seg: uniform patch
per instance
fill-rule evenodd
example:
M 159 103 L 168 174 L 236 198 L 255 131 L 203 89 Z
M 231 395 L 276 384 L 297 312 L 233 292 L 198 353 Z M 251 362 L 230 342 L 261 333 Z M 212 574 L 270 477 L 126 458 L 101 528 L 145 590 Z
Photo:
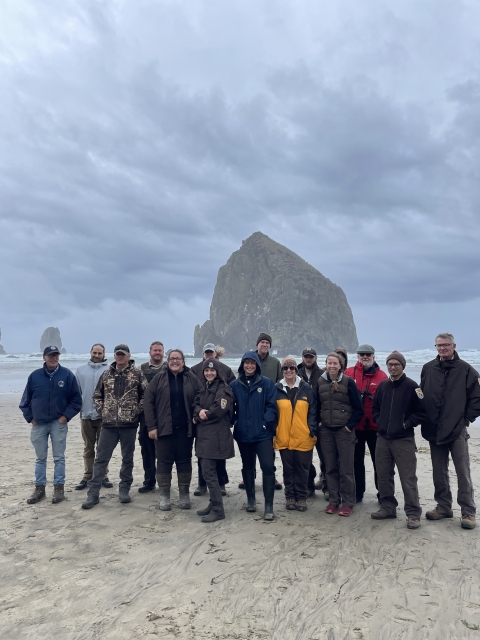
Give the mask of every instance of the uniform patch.
M 307 396 L 304 396 L 300 399 L 304 400 L 308 400 Z
M 260 387 L 256 390 L 260 393 L 262 392 L 262 388 Z
M 221 398 L 221 403 L 220 401 L 221 407 L 222 409 L 226 409 L 227 405 L 227 400 L 223 398 Z
M 58 386 L 60 387 L 64 387 L 65 383 L 63 380 L 61 380 L 58 382 Z
M 416 388 L 415 391 L 419 399 L 424 399 L 424 395 L 422 389 L 420 388 Z
M 213 368 L 214 366 L 212 362 L 211 362 L 208 364 L 209 368 Z

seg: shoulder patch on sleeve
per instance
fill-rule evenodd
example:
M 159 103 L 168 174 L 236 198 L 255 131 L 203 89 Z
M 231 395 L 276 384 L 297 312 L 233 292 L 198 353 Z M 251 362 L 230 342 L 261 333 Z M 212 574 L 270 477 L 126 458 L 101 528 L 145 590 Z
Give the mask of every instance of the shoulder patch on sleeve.
M 227 400 L 225 398 L 221 398 L 221 402 L 220 400 L 221 407 L 223 410 L 226 409 L 227 405 Z
M 419 399 L 424 399 L 424 395 L 422 389 L 420 388 L 416 388 L 415 391 Z

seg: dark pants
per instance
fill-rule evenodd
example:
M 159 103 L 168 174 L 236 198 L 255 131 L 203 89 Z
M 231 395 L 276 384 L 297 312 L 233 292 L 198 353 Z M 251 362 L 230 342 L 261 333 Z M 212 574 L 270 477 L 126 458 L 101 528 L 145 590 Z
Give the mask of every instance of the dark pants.
M 378 481 L 376 467 L 376 455 L 377 431 L 368 429 L 364 431 L 356 430 L 357 442 L 355 446 L 354 460 L 354 464 L 356 491 L 357 500 L 363 498 L 366 487 L 365 460 L 365 455 L 366 445 L 368 445 L 372 462 L 374 469 L 374 476 L 375 486 L 378 490 Z
M 420 518 L 422 511 L 419 500 L 418 485 L 416 473 L 417 462 L 416 457 L 416 446 L 414 436 L 396 439 L 387 439 L 379 435 L 377 440 L 376 451 L 376 460 L 378 479 L 379 500 L 382 508 L 390 513 L 395 514 L 398 503 L 395 497 L 394 472 L 395 464 L 398 471 L 404 496 L 404 509 L 407 517 Z
M 174 430 L 173 434 L 161 436 L 156 440 L 157 474 L 171 474 L 173 465 L 175 462 L 177 473 L 192 473 L 192 459 L 193 437 L 188 437 L 185 431 Z
M 81 431 L 84 444 L 84 452 L 83 456 L 84 460 L 84 474 L 82 480 L 87 482 L 93 477 L 93 467 L 95 456 L 95 448 L 98 444 L 100 436 L 102 424 L 101 419 L 92 420 L 90 419 L 81 419 Z M 108 477 L 108 465 L 105 472 L 105 477 Z
M 90 495 L 98 496 L 103 479 L 107 468 L 114 450 L 119 442 L 121 447 L 122 463 L 119 476 L 120 478 L 119 489 L 128 491 L 133 481 L 133 462 L 135 446 L 137 427 L 107 427 L 103 426 L 100 433 L 96 456 L 93 467 L 93 478 L 87 482 L 89 496 Z
M 226 468 L 226 460 L 216 460 L 216 471 L 219 485 L 224 486 L 229 483 L 229 479 Z M 197 464 L 198 466 L 198 484 L 202 487 L 207 486 L 207 483 L 202 472 L 202 466 L 201 462 L 202 458 L 198 458 Z
M 268 476 L 274 475 L 275 469 L 273 460 L 272 449 L 273 449 L 271 440 L 263 440 L 251 443 L 237 442 L 240 452 L 242 460 L 242 469 L 246 471 L 255 471 L 256 455 L 258 458 L 263 475 Z
M 141 451 L 144 473 L 144 485 L 150 487 L 154 487 L 156 482 L 156 461 L 155 440 L 149 438 L 144 416 L 142 412 L 140 417 L 139 442 L 141 446 Z
M 345 427 L 335 428 L 330 428 L 322 426 L 320 430 L 321 445 L 326 467 L 326 475 L 329 494 L 329 503 L 337 505 L 341 503 L 347 506 L 354 506 L 356 502 L 354 467 L 354 454 L 356 437 L 355 430 L 349 433 Z
M 319 478 L 322 484 L 322 490 L 324 493 L 328 491 L 325 472 L 325 465 L 319 437 L 317 437 L 317 441 L 315 447 L 317 451 L 320 463 L 320 467 Z M 315 483 L 316 471 L 315 467 L 312 462 L 309 470 L 308 487 L 309 490 L 315 490 Z
M 295 450 L 281 449 L 280 454 L 282 461 L 283 469 L 284 489 L 286 499 L 294 499 L 297 501 L 304 501 L 307 496 L 307 488 L 310 468 L 312 463 L 313 450 L 307 451 L 299 451 Z
M 210 459 L 206 458 L 202 458 L 201 461 L 202 473 L 208 487 L 211 506 L 212 506 L 212 511 L 221 515 L 224 515 L 224 511 L 222 495 L 218 479 L 218 469 L 217 464 L 219 460 Z
M 465 428 L 456 440 L 441 446 L 429 441 L 432 463 L 435 492 L 434 497 L 439 506 L 450 511 L 452 507 L 452 495 L 450 489 L 448 466 L 449 468 L 449 452 L 451 455 L 457 476 L 458 489 L 457 501 L 461 508 L 461 515 L 476 515 L 476 510 L 473 488 L 470 471 L 468 440 L 469 436 Z

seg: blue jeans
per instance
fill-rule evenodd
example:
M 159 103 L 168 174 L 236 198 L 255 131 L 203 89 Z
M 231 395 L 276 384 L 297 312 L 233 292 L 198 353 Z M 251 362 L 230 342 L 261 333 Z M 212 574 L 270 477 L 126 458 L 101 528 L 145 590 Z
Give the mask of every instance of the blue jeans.
M 48 447 L 48 438 L 50 434 L 54 466 L 54 485 L 65 483 L 65 456 L 66 442 L 68 430 L 68 423 L 63 424 L 57 420 L 51 421 L 53 422 L 37 424 L 31 428 L 31 441 L 34 447 L 36 455 L 35 470 L 35 484 L 46 486 L 46 474 Z

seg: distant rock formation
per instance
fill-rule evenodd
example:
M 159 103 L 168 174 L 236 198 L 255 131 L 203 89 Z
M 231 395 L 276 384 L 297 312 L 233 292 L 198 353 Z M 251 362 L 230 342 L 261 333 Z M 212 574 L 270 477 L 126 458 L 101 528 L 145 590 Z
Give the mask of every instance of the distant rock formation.
M 58 327 L 47 327 L 43 333 L 40 340 L 40 349 L 43 354 L 43 350 L 48 346 L 55 346 L 61 350 L 62 348 L 62 341 Z
M 3 347 L 1 343 L 0 345 L 0 355 L 7 355 L 6 352 Z
M 250 236 L 219 270 L 210 310 L 210 318 L 202 326 L 196 325 L 194 334 L 195 356 L 201 356 L 203 345 L 209 342 L 225 346 L 227 356 L 243 354 L 247 349 L 255 348 L 256 339 L 260 332 L 268 332 L 273 338 L 272 350 L 278 350 L 278 355 L 294 354 L 299 355 L 306 346 L 313 346 L 319 354 L 324 354 L 339 346 L 355 352 L 358 341 L 352 313 L 343 290 L 289 249 L 272 240 L 261 232 L 257 232 Z

